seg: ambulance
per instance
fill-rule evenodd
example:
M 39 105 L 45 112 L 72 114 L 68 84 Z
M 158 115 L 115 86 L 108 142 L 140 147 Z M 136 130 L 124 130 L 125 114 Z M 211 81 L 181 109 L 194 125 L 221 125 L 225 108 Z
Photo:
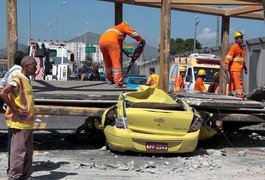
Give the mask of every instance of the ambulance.
M 169 81 L 169 92 L 173 92 L 174 88 L 174 82 L 176 78 L 180 75 L 179 68 L 183 66 L 186 68 L 186 75 L 184 79 L 185 87 L 185 91 L 188 92 L 194 92 L 194 88 L 195 82 L 198 76 L 198 72 L 200 69 L 204 69 L 208 75 L 204 78 L 204 82 L 207 89 L 208 89 L 209 85 L 213 82 L 213 76 L 215 72 L 219 72 L 220 66 L 220 59 L 216 58 L 216 56 L 212 54 L 204 54 L 194 53 L 187 57 L 175 57 L 174 60 L 171 65 Z
M 34 57 L 37 62 L 37 71 L 39 71 L 38 75 L 36 75 L 35 80 L 58 80 L 67 81 L 69 78 L 69 74 L 70 76 L 69 70 L 73 70 L 73 61 L 71 61 L 71 55 L 67 49 L 66 48 L 66 44 L 64 43 L 55 42 L 51 41 L 47 42 L 48 41 L 42 41 L 38 40 L 38 41 L 31 40 L 30 39 L 28 48 L 29 52 L 29 56 L 30 56 Z

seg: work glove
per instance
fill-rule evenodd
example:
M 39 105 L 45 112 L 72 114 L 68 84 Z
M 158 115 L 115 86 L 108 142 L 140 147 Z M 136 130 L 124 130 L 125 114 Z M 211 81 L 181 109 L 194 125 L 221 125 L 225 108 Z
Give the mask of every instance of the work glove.
M 248 70 L 246 68 L 245 70 L 245 74 L 247 75 L 248 74 Z
M 144 39 L 143 40 L 139 42 L 139 47 L 144 47 L 146 43 Z

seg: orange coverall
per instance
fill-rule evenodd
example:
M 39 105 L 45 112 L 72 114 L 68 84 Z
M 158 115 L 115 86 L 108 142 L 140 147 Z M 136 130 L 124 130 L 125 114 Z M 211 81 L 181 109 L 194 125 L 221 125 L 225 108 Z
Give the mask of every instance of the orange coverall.
M 106 74 L 109 80 L 113 81 L 118 85 L 123 85 L 122 69 L 121 56 L 122 48 L 121 48 L 126 35 L 128 35 L 133 38 L 138 42 L 143 40 L 141 36 L 126 23 L 122 21 L 122 23 L 112 27 L 104 32 L 101 36 L 99 42 L 100 49 L 103 55 L 105 67 Z
M 229 49 L 225 59 L 225 63 L 228 64 L 230 76 L 229 88 L 228 93 L 229 95 L 233 95 L 233 91 L 237 97 L 243 97 L 243 84 L 242 75 L 241 75 L 245 64 L 244 59 L 245 55 L 245 51 L 243 49 L 238 43 L 234 43 Z
M 146 84 L 157 88 L 159 83 L 159 75 L 155 74 L 153 74 L 149 76 L 147 80 Z
M 207 90 L 205 86 L 204 87 L 204 82 L 202 77 L 198 77 L 195 82 L 194 88 L 194 92 L 207 92 Z
M 174 93 L 179 93 L 183 92 L 183 90 L 185 87 L 184 80 L 182 76 L 181 75 L 179 76 L 175 79 L 174 86 Z

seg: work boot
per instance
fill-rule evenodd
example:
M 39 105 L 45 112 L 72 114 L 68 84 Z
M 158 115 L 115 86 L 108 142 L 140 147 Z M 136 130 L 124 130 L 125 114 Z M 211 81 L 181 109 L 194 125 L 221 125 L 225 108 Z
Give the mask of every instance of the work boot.
M 244 99 L 245 97 L 245 95 L 237 95 L 237 97 Z

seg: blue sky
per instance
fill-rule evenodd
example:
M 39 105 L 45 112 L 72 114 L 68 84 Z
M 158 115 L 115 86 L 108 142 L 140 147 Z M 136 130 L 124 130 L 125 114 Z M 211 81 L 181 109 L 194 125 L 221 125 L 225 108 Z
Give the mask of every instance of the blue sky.
M 114 24 L 114 4 L 95 0 L 64 0 L 68 3 L 64 7 L 64 39 L 66 40 L 70 39 L 87 31 L 100 34 L 110 27 Z M 32 17 L 31 24 L 31 35 L 33 39 L 50 39 L 50 27 L 48 23 L 52 23 L 52 39 L 56 40 L 60 40 L 62 36 L 62 30 L 61 26 L 62 22 L 62 0 L 31 0 L 31 13 Z M 171 18 L 171 38 L 193 38 L 194 30 L 194 22 L 195 16 L 199 16 L 200 21 L 198 27 L 197 38 L 203 45 L 208 47 L 215 46 L 216 38 L 216 16 L 212 16 L 199 14 L 176 11 L 172 11 Z M 160 36 L 160 9 L 145 7 L 128 5 L 124 5 L 123 14 L 123 19 L 129 23 L 147 42 L 151 46 L 158 47 Z M 238 19 L 236 18 L 231 18 L 230 23 L 230 29 L 232 33 L 238 30 L 245 33 L 245 39 L 248 39 L 265 36 L 265 28 L 264 21 Z M 28 34 L 28 0 L 17 0 L 18 14 L 18 29 L 19 43 L 27 44 Z M 0 0 L 0 48 L 6 47 L 6 0 Z M 129 42 L 134 41 L 127 37 L 125 41 Z

